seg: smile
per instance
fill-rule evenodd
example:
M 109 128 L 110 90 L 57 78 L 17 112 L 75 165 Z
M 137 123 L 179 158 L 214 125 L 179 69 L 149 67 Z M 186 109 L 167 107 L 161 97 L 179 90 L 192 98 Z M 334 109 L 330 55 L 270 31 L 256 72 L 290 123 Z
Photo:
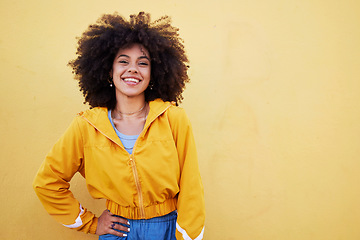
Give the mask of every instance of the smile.
M 136 84 L 140 82 L 140 80 L 139 79 L 131 78 L 124 78 L 123 81 L 127 83 L 134 84 Z

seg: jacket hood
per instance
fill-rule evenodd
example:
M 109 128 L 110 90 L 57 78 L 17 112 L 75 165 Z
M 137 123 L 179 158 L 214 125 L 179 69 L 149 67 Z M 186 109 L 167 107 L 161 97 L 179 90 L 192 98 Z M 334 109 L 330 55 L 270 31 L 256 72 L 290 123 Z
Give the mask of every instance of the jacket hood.
M 108 108 L 104 107 L 96 107 L 79 113 L 78 115 L 85 120 L 95 128 L 114 142 L 121 146 L 122 145 L 119 138 L 113 128 L 108 118 Z M 160 99 L 158 99 L 149 102 L 150 109 L 145 123 L 144 128 L 140 136 L 145 133 L 147 129 L 154 120 L 163 113 L 170 107 L 175 104 L 170 102 L 165 102 Z

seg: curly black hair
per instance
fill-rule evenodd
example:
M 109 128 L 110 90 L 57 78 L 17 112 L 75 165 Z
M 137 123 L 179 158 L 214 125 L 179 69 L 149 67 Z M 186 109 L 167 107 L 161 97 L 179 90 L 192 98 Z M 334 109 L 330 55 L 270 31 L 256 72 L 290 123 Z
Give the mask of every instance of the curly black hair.
M 140 44 L 147 49 L 151 57 L 151 89 L 149 86 L 145 91 L 145 101 L 151 101 L 159 97 L 164 101 L 172 101 L 179 104 L 183 98 L 182 93 L 185 87 L 185 83 L 189 82 L 189 78 L 187 74 L 188 64 L 188 59 L 185 53 L 183 42 L 178 33 L 179 29 L 172 26 L 170 17 L 164 16 L 153 22 L 150 21 L 150 14 L 142 12 L 136 15 L 130 15 L 130 20 L 128 21 L 116 13 L 112 14 L 104 14 L 97 20 L 96 24 L 90 25 L 78 40 L 77 54 L 77 58 L 68 63 L 73 69 L 76 78 L 79 82 L 79 86 L 85 98 L 85 103 L 87 103 L 92 107 L 106 107 L 110 109 L 114 109 L 116 104 L 115 89 L 109 85 L 109 76 L 115 56 L 119 49 L 130 45 L 136 43 Z

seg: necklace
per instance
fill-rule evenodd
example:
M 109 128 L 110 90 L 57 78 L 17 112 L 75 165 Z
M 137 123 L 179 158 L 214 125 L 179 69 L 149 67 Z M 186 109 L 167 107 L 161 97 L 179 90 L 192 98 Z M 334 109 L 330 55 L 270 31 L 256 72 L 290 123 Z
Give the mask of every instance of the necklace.
M 145 107 L 146 105 L 146 101 L 143 107 L 142 107 L 138 110 L 133 112 L 129 112 L 125 113 L 120 111 L 117 109 L 116 110 L 122 115 L 132 115 L 136 113 L 141 112 Z

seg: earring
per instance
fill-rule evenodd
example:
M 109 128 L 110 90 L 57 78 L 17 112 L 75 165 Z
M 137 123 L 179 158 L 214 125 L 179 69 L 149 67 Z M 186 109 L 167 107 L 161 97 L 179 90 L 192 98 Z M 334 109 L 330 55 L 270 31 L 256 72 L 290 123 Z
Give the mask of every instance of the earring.
M 111 87 L 112 89 L 113 85 L 113 79 L 111 76 L 108 80 L 110 88 Z
M 149 89 L 152 90 L 153 90 L 154 84 L 152 81 L 149 83 Z

